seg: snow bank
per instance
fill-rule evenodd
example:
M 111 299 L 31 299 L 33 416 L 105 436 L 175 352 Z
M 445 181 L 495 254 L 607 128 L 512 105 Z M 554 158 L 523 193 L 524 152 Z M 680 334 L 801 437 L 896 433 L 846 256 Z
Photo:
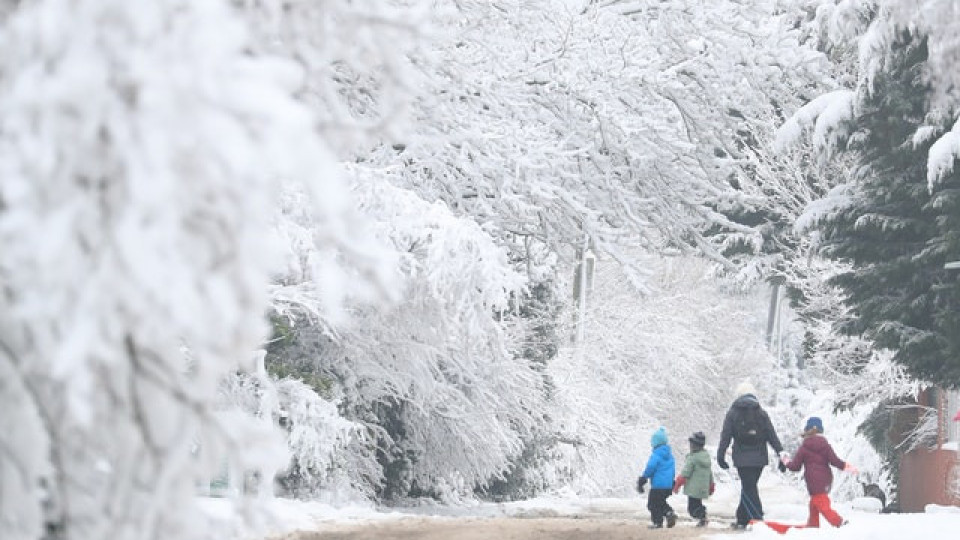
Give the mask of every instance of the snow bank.
M 379 512 L 371 505 L 365 505 L 361 503 L 340 507 L 336 507 L 321 503 L 307 502 L 281 498 L 250 501 L 236 501 L 224 498 L 200 498 L 197 503 L 212 526 L 211 530 L 219 531 L 221 539 L 250 540 L 275 537 L 296 531 L 314 531 L 329 523 L 375 522 L 400 518 L 409 516 L 399 512 Z
M 801 540 L 806 539 L 829 540 L 902 540 L 915 538 L 938 539 L 955 538 L 960 530 L 960 513 L 938 514 L 890 514 L 874 515 L 853 513 L 845 514 L 841 509 L 841 513 L 851 522 L 840 528 L 827 527 L 815 529 L 797 529 L 788 531 L 785 535 L 781 535 L 768 528 L 760 526 L 739 536 L 745 539 L 756 539 Z M 729 535 L 710 535 L 705 538 L 722 539 L 730 539 Z
M 870 513 L 880 513 L 883 506 L 879 499 L 872 497 L 859 497 L 853 500 L 852 500 L 850 504 L 852 508 L 858 511 Z
M 952 506 L 945 506 L 934 504 L 929 504 L 925 506 L 925 512 L 928 514 L 956 514 L 960 515 L 960 507 Z M 960 534 L 960 528 L 956 531 Z

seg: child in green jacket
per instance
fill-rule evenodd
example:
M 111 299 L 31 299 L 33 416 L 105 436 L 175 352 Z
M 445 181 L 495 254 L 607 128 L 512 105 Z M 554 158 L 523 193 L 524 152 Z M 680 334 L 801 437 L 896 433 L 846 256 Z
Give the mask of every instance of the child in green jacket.
M 709 454 L 704 448 L 706 440 L 704 432 L 696 432 L 688 439 L 690 444 L 690 452 L 687 456 L 680 474 L 676 478 L 673 492 L 677 494 L 682 486 L 688 500 L 688 512 L 697 522 L 697 527 L 704 527 L 708 524 L 707 515 L 707 510 L 702 501 L 714 493 L 714 486 L 711 468 L 711 459 Z

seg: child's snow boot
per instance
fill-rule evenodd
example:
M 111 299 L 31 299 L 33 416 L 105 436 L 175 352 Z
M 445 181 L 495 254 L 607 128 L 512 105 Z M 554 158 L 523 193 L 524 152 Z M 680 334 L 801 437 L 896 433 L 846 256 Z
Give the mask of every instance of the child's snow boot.
M 666 514 L 667 527 L 670 528 L 674 527 L 676 525 L 677 517 L 676 513 L 672 511 L 671 511 Z

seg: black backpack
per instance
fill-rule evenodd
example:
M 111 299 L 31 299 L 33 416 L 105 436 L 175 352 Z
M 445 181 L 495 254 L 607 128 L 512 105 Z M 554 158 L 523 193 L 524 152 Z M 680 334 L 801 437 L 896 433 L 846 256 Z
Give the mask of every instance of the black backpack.
M 735 416 L 733 434 L 735 439 L 740 445 L 754 446 L 762 444 L 765 440 L 762 416 L 762 412 L 760 407 L 744 407 L 736 417 Z

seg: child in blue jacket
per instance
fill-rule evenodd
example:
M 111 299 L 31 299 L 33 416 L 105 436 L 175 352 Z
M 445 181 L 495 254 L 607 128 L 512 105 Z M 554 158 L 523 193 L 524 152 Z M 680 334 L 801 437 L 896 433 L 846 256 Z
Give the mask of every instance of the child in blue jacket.
M 651 438 L 652 453 L 641 476 L 638 480 L 638 490 L 643 493 L 645 484 L 650 481 L 651 487 L 648 499 L 647 507 L 650 512 L 652 523 L 649 528 L 662 528 L 665 519 L 668 528 L 675 526 L 677 517 L 672 508 L 667 502 L 667 498 L 671 495 L 675 476 L 675 461 L 669 445 L 665 428 L 661 426 L 653 434 Z

